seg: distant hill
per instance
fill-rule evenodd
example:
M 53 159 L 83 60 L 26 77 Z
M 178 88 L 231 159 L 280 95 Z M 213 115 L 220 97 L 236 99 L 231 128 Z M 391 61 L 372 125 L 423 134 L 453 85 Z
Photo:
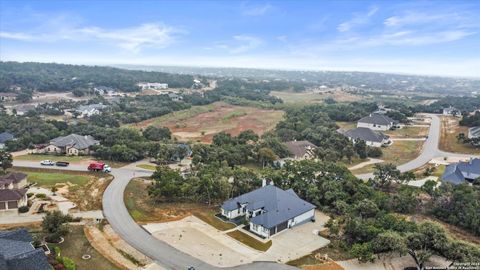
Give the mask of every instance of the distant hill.
M 0 92 L 9 92 L 18 87 L 24 90 L 34 90 L 43 92 L 52 91 L 64 92 L 65 91 L 72 91 L 76 89 L 84 89 L 96 86 L 105 86 L 114 88 L 120 90 L 130 92 L 139 90 L 136 84 L 140 82 L 152 82 L 167 83 L 171 88 L 184 87 L 191 87 L 193 83 L 193 76 L 189 75 L 182 75 L 153 71 L 130 70 L 111 67 L 101 66 L 70 65 L 50 63 L 37 63 L 29 62 L 25 63 L 11 62 L 0 62 Z

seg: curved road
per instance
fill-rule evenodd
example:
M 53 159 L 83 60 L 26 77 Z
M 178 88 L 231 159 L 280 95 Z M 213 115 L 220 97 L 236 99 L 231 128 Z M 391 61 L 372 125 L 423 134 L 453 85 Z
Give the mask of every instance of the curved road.
M 113 228 L 120 236 L 124 240 L 144 254 L 154 260 L 160 265 L 168 269 L 185 270 L 192 266 L 197 270 L 222 269 L 242 270 L 253 269 L 270 270 L 297 269 L 293 267 L 273 262 L 255 262 L 248 264 L 227 268 L 221 268 L 210 265 L 192 256 L 182 252 L 162 241 L 155 238 L 134 221 L 128 212 L 124 203 L 124 192 L 127 185 L 133 177 L 144 176 L 149 176 L 153 172 L 136 168 L 134 164 L 132 164 L 122 168 L 114 169 L 112 174 L 115 178 L 107 188 L 103 196 L 103 211 L 105 216 Z M 468 157 L 469 155 L 454 154 L 441 151 L 438 148 L 440 133 L 440 121 L 437 115 L 429 115 L 432 119 L 428 139 L 426 140 L 421 154 L 415 159 L 398 167 L 402 172 L 412 170 L 422 166 L 435 157 L 446 156 L 451 156 Z M 14 161 L 14 166 L 33 167 L 41 167 L 38 163 L 27 161 Z M 50 167 L 54 169 L 62 169 L 84 171 L 86 170 L 84 166 L 76 166 L 72 164 L 67 168 Z M 360 178 L 367 179 L 374 176 L 373 174 L 356 175 Z

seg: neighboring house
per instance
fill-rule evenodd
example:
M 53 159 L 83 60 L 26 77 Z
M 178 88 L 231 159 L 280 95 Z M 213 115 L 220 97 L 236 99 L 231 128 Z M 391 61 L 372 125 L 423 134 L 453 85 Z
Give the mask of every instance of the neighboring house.
M 378 109 L 374 112 L 372 113 L 375 114 L 385 114 L 392 111 L 394 110 L 386 107 L 387 106 L 382 105 L 378 105 Z
M 28 201 L 26 193 L 27 193 L 27 189 L 0 189 L 0 211 L 12 210 L 16 210 L 20 207 L 22 206 L 26 206 Z
M 26 114 L 27 112 L 35 110 L 36 106 L 37 105 L 31 104 L 20 104 L 11 108 L 13 109 L 11 110 L 15 109 L 16 113 L 16 115 L 20 115 L 19 116 Z
M 452 115 L 454 116 L 460 114 L 460 111 L 455 108 L 451 106 L 447 107 L 449 108 L 444 108 L 442 114 L 445 115 Z
M 351 140 L 355 142 L 359 140 L 361 140 L 365 141 L 368 146 L 377 147 L 386 146 L 390 144 L 391 142 L 388 136 L 379 131 L 375 131 L 368 128 L 362 127 L 358 127 L 360 128 L 351 129 L 344 132 L 342 134 L 347 137 Z
M 174 101 L 179 102 L 177 101 L 182 101 L 183 99 L 183 97 L 175 93 L 169 93 L 168 95 L 171 100 Z
M 168 84 L 166 83 L 139 83 L 137 84 L 141 89 L 142 90 L 161 90 L 168 89 Z
M 84 136 L 75 134 L 69 134 L 71 135 L 56 138 L 50 141 L 50 144 L 44 148 L 45 152 L 72 155 L 87 155 L 91 153 L 91 146 L 101 144 L 91 136 L 87 135 Z
M 107 107 L 106 105 L 100 104 L 91 104 L 89 105 L 85 105 L 79 106 L 75 111 L 80 114 L 79 115 L 80 118 L 87 117 L 89 117 L 93 115 L 97 115 L 101 113 L 101 111 Z
M 23 173 L 17 172 L 12 172 L 7 175 L 3 176 L 0 177 L 0 189 L 21 189 L 25 188 L 28 184 L 27 179 L 27 175 Z
M 5 147 L 5 143 L 8 141 L 15 140 L 14 135 L 8 132 L 4 132 L 0 133 L 0 149 L 6 148 Z
M 389 117 L 385 115 L 381 114 L 377 114 L 373 113 L 366 117 L 361 118 L 357 123 L 357 127 L 362 128 L 360 127 L 367 128 L 374 130 L 384 130 L 382 131 L 388 130 L 395 126 L 396 122 L 396 121 Z
M 469 128 L 468 133 L 468 137 L 469 139 L 480 138 L 480 126 L 475 126 L 477 127 L 473 127 Z
M 476 179 L 480 177 L 480 158 L 476 158 L 466 162 L 460 162 L 447 165 L 441 179 L 444 182 L 448 182 L 457 185 L 463 183 L 473 182 Z
M 15 101 L 18 95 L 15 93 L 6 93 L 2 92 L 1 94 L 0 92 L 0 101 L 4 101 L 6 102 L 11 101 Z
M 286 142 L 285 144 L 290 153 L 293 155 L 294 159 L 311 159 L 315 157 L 315 155 L 314 151 L 317 147 L 312 143 L 304 140 L 305 141 L 294 141 Z
M 33 239 L 26 229 L 16 229 L 18 230 L 6 231 L 0 231 L 0 269 L 11 270 L 50 270 L 52 268 L 48 262 L 45 250 L 42 248 L 36 248 L 32 245 Z M 48 247 L 46 249 L 49 254 Z
M 188 144 L 184 143 L 180 143 L 179 145 L 178 143 L 174 152 L 171 157 L 171 161 L 181 161 L 182 159 L 190 157 L 192 154 L 193 153 L 191 148 Z
M 264 185 L 260 188 L 250 192 L 231 199 L 224 202 L 221 207 L 221 214 L 228 219 L 233 219 L 244 216 L 249 222 L 250 231 L 263 237 L 268 238 L 277 233 L 291 227 L 299 225 L 306 222 L 315 221 L 315 206 L 303 200 L 291 189 L 285 191 L 271 184 L 267 185 L 264 179 Z

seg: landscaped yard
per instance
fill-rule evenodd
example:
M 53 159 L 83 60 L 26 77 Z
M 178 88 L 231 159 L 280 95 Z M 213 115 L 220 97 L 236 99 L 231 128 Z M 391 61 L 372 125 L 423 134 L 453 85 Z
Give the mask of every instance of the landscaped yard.
M 83 229 L 83 226 L 70 226 L 71 232 L 65 237 L 65 241 L 60 244 L 56 244 L 61 250 L 61 256 L 65 256 L 70 258 L 74 260 L 76 265 L 77 269 L 95 269 L 102 270 L 119 269 L 99 253 L 92 247 L 85 236 Z M 82 255 L 89 255 L 92 257 L 87 260 L 82 259 Z
M 468 144 L 460 143 L 457 139 L 457 135 L 461 133 L 468 134 L 468 127 L 460 126 L 458 118 L 450 116 L 441 116 L 441 132 L 440 143 L 439 148 L 445 151 L 457 153 L 472 154 L 480 155 L 480 148 L 476 148 Z
M 240 231 L 236 230 L 234 231 L 226 233 L 231 237 L 239 241 L 244 244 L 249 246 L 260 251 L 266 251 L 270 248 L 272 244 L 271 240 L 267 242 L 264 243 Z
M 231 223 L 225 222 L 221 220 L 214 215 L 218 213 L 218 212 L 213 209 L 202 211 L 197 211 L 193 213 L 193 215 L 217 229 L 223 231 L 235 228 L 236 227 L 235 225 Z
M 400 165 L 405 163 L 416 158 L 420 154 L 424 141 L 395 141 L 393 144 L 386 148 L 382 148 L 383 154 L 380 158 L 386 162 L 384 163 L 392 163 L 396 165 Z M 362 168 L 353 171 L 354 174 L 358 174 L 372 172 L 374 168 L 374 165 L 369 165 Z
M 222 226 L 218 224 L 221 224 L 226 228 L 230 228 L 233 224 L 223 222 L 214 216 L 215 210 L 204 205 L 193 203 L 159 203 L 155 204 L 150 198 L 147 190 L 149 182 L 141 179 L 133 179 L 127 186 L 124 195 L 125 204 L 130 214 L 136 222 L 144 224 L 145 223 L 165 222 L 179 220 L 185 217 L 193 214 L 213 226 Z
M 209 105 L 199 106 L 195 106 L 187 110 L 175 112 L 159 117 L 146 120 L 129 126 L 137 128 L 144 128 L 151 125 L 156 126 L 164 126 L 169 128 L 175 138 L 185 141 L 197 141 L 210 143 L 214 135 L 222 131 L 236 135 L 245 130 L 251 129 L 256 133 L 260 135 L 273 128 L 283 118 L 284 112 L 279 110 L 261 109 L 253 107 L 237 106 L 221 102 L 217 102 Z

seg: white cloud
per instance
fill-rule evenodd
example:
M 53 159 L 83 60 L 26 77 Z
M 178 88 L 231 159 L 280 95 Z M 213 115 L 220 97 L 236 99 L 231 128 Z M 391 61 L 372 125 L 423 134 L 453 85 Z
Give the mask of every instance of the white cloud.
M 351 19 L 342 23 L 338 25 L 337 30 L 341 32 L 345 32 L 349 31 L 353 28 L 358 26 L 367 24 L 370 22 L 370 18 L 377 13 L 378 9 L 378 7 L 371 7 L 367 13 L 365 14 L 356 13 Z
M 14 32 L 4 31 L 0 32 L 0 38 L 8 39 L 31 42 L 54 42 L 62 40 L 85 41 L 99 41 L 114 45 L 129 51 L 137 52 L 143 48 L 148 47 L 163 48 L 173 43 L 178 33 L 182 33 L 182 31 L 160 23 L 147 23 L 132 27 L 127 28 L 109 29 L 94 26 L 82 27 L 75 25 L 65 25 L 60 23 L 56 23 L 51 27 L 40 27 L 33 29 L 29 32 Z M 49 22 L 46 22 L 47 25 L 53 25 Z M 56 18 L 51 20 L 57 21 Z
M 423 24 L 435 22 L 443 22 L 441 23 L 457 21 L 460 18 L 454 14 L 433 14 L 435 15 L 430 14 L 415 12 L 410 11 L 400 16 L 393 16 L 388 18 L 384 20 L 384 25 L 390 27 L 401 27 L 411 25 L 419 24 Z
M 261 16 L 265 14 L 270 10 L 274 7 L 273 6 L 269 4 L 267 4 L 260 6 L 248 7 L 244 7 L 242 13 L 243 15 L 248 16 Z
M 243 53 L 249 51 L 258 47 L 263 44 L 263 40 L 257 37 L 248 35 L 235 35 L 237 36 L 233 36 L 233 41 L 228 42 L 228 44 L 226 43 L 220 44 L 218 47 L 226 50 L 231 53 L 236 54 Z

